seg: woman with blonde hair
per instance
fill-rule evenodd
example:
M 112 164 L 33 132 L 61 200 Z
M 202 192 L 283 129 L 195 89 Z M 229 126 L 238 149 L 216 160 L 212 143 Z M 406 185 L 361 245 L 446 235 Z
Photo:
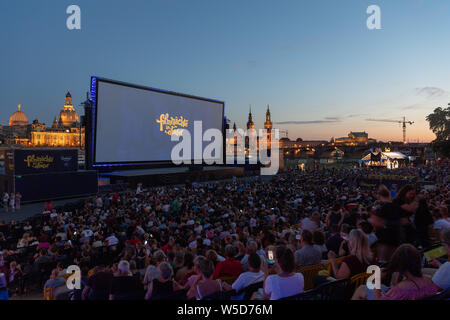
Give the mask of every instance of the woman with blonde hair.
M 198 275 L 194 282 L 187 293 L 187 297 L 190 299 L 194 298 L 198 300 L 202 300 L 203 298 L 211 295 L 215 293 L 223 290 L 221 282 L 219 279 L 213 281 L 212 277 L 214 270 L 214 265 L 211 261 L 204 257 L 199 257 L 195 263 L 195 268 Z
M 335 279 L 347 279 L 357 274 L 365 272 L 370 265 L 374 263 L 373 255 L 370 249 L 367 237 L 361 230 L 353 229 L 350 233 L 347 243 L 350 253 L 350 255 L 345 258 L 339 266 L 336 264 L 336 254 L 332 251 L 328 252 L 328 257 L 331 264 Z

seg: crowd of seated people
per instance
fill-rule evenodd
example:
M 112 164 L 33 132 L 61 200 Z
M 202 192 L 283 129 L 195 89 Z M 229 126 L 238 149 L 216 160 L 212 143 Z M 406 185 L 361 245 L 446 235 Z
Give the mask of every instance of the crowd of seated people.
M 435 244 L 449 249 L 450 166 L 447 162 L 433 166 L 399 169 L 394 174 L 415 177 L 414 183 L 400 187 L 360 187 L 358 179 L 373 173 L 390 174 L 384 171 L 364 168 L 293 171 L 278 174 L 269 181 L 258 179 L 236 179 L 232 181 L 160 188 L 99 195 L 71 207 L 55 208 L 21 222 L 0 223 L 0 298 L 7 299 L 17 295 L 26 295 L 32 290 L 43 291 L 47 299 L 99 300 L 162 299 L 202 299 L 219 298 L 232 291 L 231 298 L 274 299 L 288 298 L 343 279 L 350 280 L 366 271 L 371 264 L 382 267 L 382 288 L 370 291 L 361 287 L 350 292 L 347 298 L 362 299 L 420 299 L 449 289 L 449 264 L 444 257 L 427 260 L 422 253 Z M 70 289 L 66 284 L 68 266 L 76 265 L 81 271 L 81 288 Z M 433 184 L 434 188 L 422 188 L 421 179 Z M 313 266 L 314 275 L 305 270 Z M 268 251 L 274 252 L 270 260 Z M 244 292 L 251 287 L 253 292 Z

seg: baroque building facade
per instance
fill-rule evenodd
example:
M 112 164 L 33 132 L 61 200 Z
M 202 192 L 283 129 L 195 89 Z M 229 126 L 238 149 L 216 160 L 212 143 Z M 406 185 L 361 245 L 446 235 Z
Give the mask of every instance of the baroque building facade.
M 21 110 L 21 105 L 18 106 L 18 110 L 9 118 L 9 126 L 3 128 L 4 135 L 6 136 L 6 143 L 28 147 L 84 147 L 85 131 L 81 125 L 77 111 L 74 109 L 70 92 L 65 95 L 65 103 L 63 108 L 60 112 L 58 117 L 55 117 L 51 127 L 48 127 L 43 123 L 36 119 L 29 125 L 28 118 L 25 113 Z
M 334 142 L 336 146 L 362 146 L 367 145 L 372 143 L 376 143 L 376 140 L 368 137 L 368 133 L 364 132 L 350 132 L 347 137 L 336 138 Z

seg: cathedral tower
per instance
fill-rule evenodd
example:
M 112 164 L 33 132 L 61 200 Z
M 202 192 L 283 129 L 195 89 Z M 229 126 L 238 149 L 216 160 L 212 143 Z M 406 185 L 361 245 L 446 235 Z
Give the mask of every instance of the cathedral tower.
M 266 120 L 264 124 L 264 129 L 267 130 L 267 148 L 270 149 L 271 147 L 271 134 L 272 128 L 271 115 L 269 105 L 267 105 L 266 118 Z

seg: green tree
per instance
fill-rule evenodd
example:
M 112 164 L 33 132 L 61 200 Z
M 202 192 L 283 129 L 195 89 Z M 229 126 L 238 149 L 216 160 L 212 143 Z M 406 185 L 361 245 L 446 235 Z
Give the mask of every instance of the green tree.
M 450 136 L 450 106 L 444 109 L 440 107 L 434 110 L 434 112 L 427 116 L 426 119 L 429 123 L 430 128 L 436 136 L 436 140 L 433 141 L 434 150 L 440 153 L 445 157 L 450 157 L 450 144 L 449 140 Z

